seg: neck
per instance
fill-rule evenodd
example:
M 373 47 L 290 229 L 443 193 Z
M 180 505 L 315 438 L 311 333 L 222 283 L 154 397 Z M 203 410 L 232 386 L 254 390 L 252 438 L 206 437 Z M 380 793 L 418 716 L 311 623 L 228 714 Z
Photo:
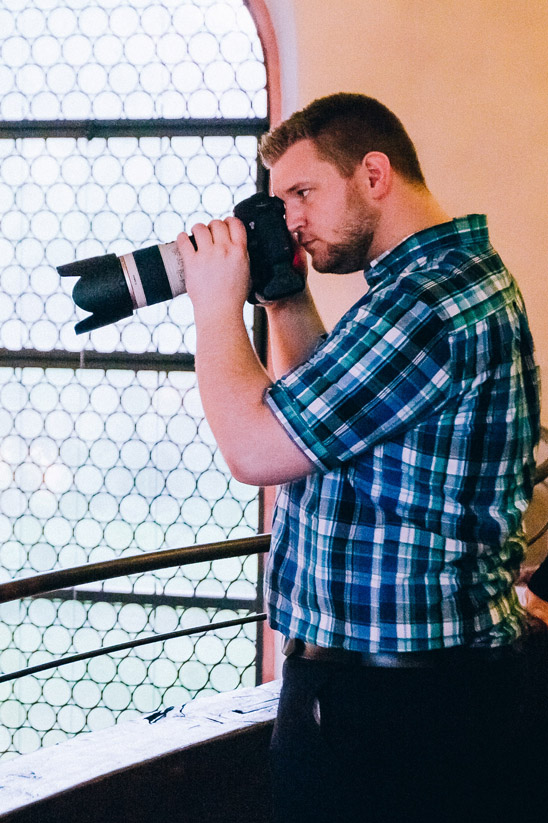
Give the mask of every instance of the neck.
M 396 246 L 407 237 L 427 228 L 447 222 L 452 219 L 442 208 L 426 187 L 412 186 L 402 183 L 383 204 L 374 236 L 369 252 L 369 262 Z

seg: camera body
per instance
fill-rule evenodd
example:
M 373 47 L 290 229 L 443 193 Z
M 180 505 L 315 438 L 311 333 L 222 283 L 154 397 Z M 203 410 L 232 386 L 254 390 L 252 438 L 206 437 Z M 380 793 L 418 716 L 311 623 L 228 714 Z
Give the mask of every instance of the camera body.
M 141 249 L 121 256 L 109 254 L 86 259 L 56 267 L 59 275 L 79 278 L 73 289 L 72 296 L 77 306 L 92 314 L 75 325 L 76 334 L 90 331 L 131 316 L 135 309 L 165 301 L 186 292 L 183 264 L 175 242 Z M 286 226 L 284 203 L 278 198 L 258 193 L 235 205 L 234 214 L 245 224 L 252 286 L 248 299 L 250 303 L 269 302 L 293 295 L 304 289 L 305 277 L 291 236 Z M 196 246 L 193 236 L 190 241 Z

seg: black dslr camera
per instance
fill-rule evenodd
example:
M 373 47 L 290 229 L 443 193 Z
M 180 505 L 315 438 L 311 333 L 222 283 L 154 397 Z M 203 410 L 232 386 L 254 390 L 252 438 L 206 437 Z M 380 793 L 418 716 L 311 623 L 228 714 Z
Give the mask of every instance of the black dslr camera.
M 167 300 L 186 292 L 183 266 L 175 242 L 142 249 L 119 257 L 114 254 L 99 256 L 57 267 L 58 275 L 80 277 L 72 292 L 75 304 L 92 314 L 75 325 L 76 334 L 87 332 L 131 316 L 135 309 Z M 305 280 L 284 216 L 284 203 L 278 198 L 258 193 L 236 205 L 234 213 L 246 226 L 252 285 L 248 300 L 255 304 L 261 301 L 273 301 L 296 294 L 304 289 Z

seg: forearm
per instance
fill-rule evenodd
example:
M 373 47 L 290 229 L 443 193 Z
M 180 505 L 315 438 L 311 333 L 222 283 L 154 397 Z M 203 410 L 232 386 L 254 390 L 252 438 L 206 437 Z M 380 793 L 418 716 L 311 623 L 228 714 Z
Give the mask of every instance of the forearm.
M 271 380 L 259 361 L 251 344 L 242 316 L 226 315 L 215 317 L 205 313 L 196 317 L 197 337 L 196 368 L 201 399 L 206 417 L 221 451 L 233 475 L 243 482 L 255 485 L 274 485 L 310 473 L 314 468 L 302 452 L 289 438 L 264 401 L 265 390 L 271 385 Z
M 274 375 L 278 378 L 293 368 L 307 360 L 315 348 L 321 335 L 325 332 L 325 327 L 318 313 L 308 287 L 303 292 L 290 299 L 271 304 L 266 307 L 268 318 L 269 337 Z
M 245 228 L 237 218 L 228 218 L 224 221 L 214 221 L 207 227 L 198 223 L 193 230 L 197 246 L 196 251 L 185 233 L 178 237 L 178 247 L 183 259 L 188 293 L 193 303 L 197 337 L 196 368 L 200 393 L 206 417 L 229 468 L 237 480 L 254 485 L 272 485 L 296 479 L 314 471 L 314 466 L 286 432 L 264 401 L 265 392 L 272 382 L 259 361 L 251 344 L 243 318 L 243 307 L 249 288 L 249 271 Z

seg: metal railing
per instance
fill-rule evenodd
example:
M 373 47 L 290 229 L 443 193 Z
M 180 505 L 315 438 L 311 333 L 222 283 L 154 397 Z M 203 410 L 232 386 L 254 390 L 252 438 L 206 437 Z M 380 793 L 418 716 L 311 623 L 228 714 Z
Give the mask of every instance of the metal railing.
M 11 581 L 0 585 L 0 603 L 52 592 L 60 589 L 132 574 L 186 565 L 193 563 L 230 558 L 267 552 L 270 544 L 270 533 L 251 537 L 215 542 L 202 545 L 147 553 L 39 574 L 34 576 Z
M 265 553 L 269 550 L 271 534 L 261 534 L 256 536 L 175 549 L 152 552 L 48 572 L 0 584 L 0 603 L 47 594 L 51 596 L 59 594 L 60 590 L 129 575 L 169 568 L 186 566 L 190 564 Z M 162 634 L 157 634 L 64 657 L 38 665 L 0 675 L 0 683 L 85 659 L 179 637 L 247 623 L 264 621 L 267 617 L 263 612 L 246 617 L 203 625 Z M 535 485 L 542 483 L 548 478 L 548 459 L 536 468 Z M 548 530 L 548 522 L 527 542 L 529 546 L 538 541 Z
M 133 602 L 136 595 L 128 592 L 90 588 L 90 584 L 171 568 L 189 566 L 193 564 L 261 555 L 270 549 L 271 534 L 260 534 L 255 536 L 216 542 L 175 549 L 156 551 L 52 571 L 9 581 L 0 585 L 0 604 L 29 599 L 31 603 L 42 598 L 54 600 L 84 600 Z M 198 616 L 195 625 L 174 626 L 174 631 L 153 631 L 154 625 L 127 638 L 112 636 L 95 642 L 95 647 L 83 650 L 77 646 L 65 650 L 65 654 L 46 659 L 22 660 L 27 663 L 26 667 L 14 665 L 12 670 L 0 674 L 0 684 L 14 683 L 28 676 L 31 681 L 42 673 L 97 658 L 108 659 L 119 658 L 119 653 L 194 635 L 209 635 L 249 624 L 258 626 L 255 639 L 257 659 L 262 655 L 262 633 L 258 628 L 266 619 L 266 615 L 260 611 L 259 598 L 235 600 L 231 607 L 237 612 L 233 620 L 231 614 L 220 614 L 216 618 L 212 612 L 205 614 L 210 623 L 203 623 Z M 168 601 L 171 597 L 182 608 L 195 606 L 204 610 L 215 608 L 212 601 L 218 601 L 222 608 L 222 598 L 206 597 L 200 603 L 200 597 L 167 595 Z M 536 466 L 535 486 L 548 481 L 548 459 Z M 547 522 L 527 541 L 530 547 L 542 538 L 548 530 Z M 148 600 L 157 598 L 159 604 L 167 602 L 165 594 L 147 592 L 141 595 Z M 260 665 L 256 670 L 256 682 L 261 682 Z M 155 659 L 155 652 L 143 652 L 151 659 Z M 75 675 L 76 680 L 83 675 Z M 224 607 L 228 607 L 227 598 Z
M 132 556 L 49 572 L 0 584 L 0 603 L 47 594 L 52 597 L 58 590 L 143 572 L 188 565 L 194 563 L 260 554 L 268 551 L 270 544 L 270 533 L 256 536 Z M 267 618 L 263 612 L 227 621 L 221 621 L 162 634 L 155 634 L 121 643 L 67 656 L 5 674 L 0 677 L 0 683 L 9 681 L 50 669 L 99 656 L 181 637 L 253 622 L 262 622 Z

